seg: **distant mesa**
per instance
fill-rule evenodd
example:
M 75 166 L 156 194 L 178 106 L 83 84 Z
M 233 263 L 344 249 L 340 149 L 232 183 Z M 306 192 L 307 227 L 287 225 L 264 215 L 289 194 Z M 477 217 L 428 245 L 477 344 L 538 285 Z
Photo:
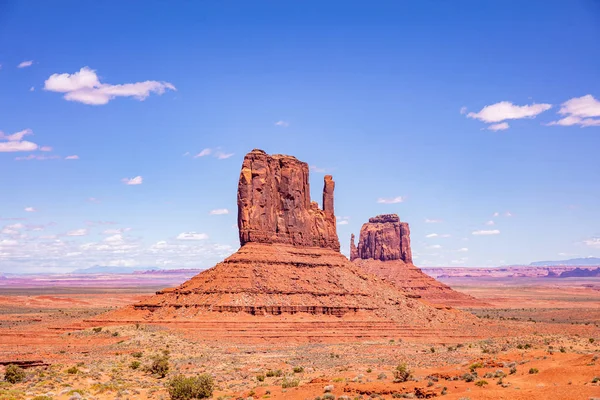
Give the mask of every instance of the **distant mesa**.
M 410 330 L 421 335 L 431 332 L 436 337 L 442 329 L 449 338 L 464 325 L 481 324 L 472 315 L 457 311 L 449 312 L 421 302 L 393 285 L 367 272 L 341 254 L 334 211 L 334 180 L 328 175 L 324 177 L 321 208 L 309 199 L 309 164 L 287 155 L 270 155 L 256 148 L 245 156 L 240 173 L 237 196 L 240 249 L 232 255 L 212 268 L 200 273 L 176 288 L 162 290 L 139 303 L 100 316 L 93 322 L 110 321 L 182 322 L 199 324 L 208 336 L 257 335 L 261 337 L 344 337 L 348 336 L 377 337 L 401 334 L 405 326 L 420 327 Z M 411 260 L 408 225 L 381 219 L 378 223 L 383 230 L 373 229 L 372 244 L 364 237 L 357 250 L 361 255 L 374 254 L 403 263 Z M 260 326 L 256 325 L 258 316 L 265 317 L 279 316 L 284 319 L 261 319 Z M 242 325 L 247 318 L 252 318 L 252 325 Z M 449 288 L 439 285 L 451 293 Z M 336 333 L 332 336 L 332 326 Z
M 578 258 L 556 261 L 539 261 L 533 262 L 528 265 L 533 266 L 600 266 L 600 258 L 594 257 L 589 257 L 585 258 Z
M 554 273 L 551 271 L 548 272 L 548 277 L 564 278 L 579 277 L 600 277 L 600 267 L 593 269 L 589 269 L 577 267 L 571 270 L 564 271 L 559 274 Z
M 408 295 L 412 297 L 422 298 L 434 304 L 462 306 L 468 305 L 483 304 L 482 302 L 470 296 L 457 291 L 427 275 L 413 265 L 410 241 L 410 231 L 408 223 L 400 221 L 399 215 L 394 214 L 384 214 L 372 218 L 361 227 L 358 246 L 355 245 L 355 236 L 351 235 L 350 250 L 351 260 L 364 270 L 391 282 Z

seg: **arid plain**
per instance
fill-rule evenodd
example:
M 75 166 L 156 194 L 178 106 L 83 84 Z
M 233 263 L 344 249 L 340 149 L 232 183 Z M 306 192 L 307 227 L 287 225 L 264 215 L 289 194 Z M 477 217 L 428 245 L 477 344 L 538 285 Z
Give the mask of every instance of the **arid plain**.
M 365 399 L 376 398 L 519 399 L 591 399 L 600 397 L 600 278 L 550 278 L 528 272 L 497 276 L 493 271 L 465 274 L 454 268 L 450 274 L 416 268 L 412 260 L 409 225 L 394 214 L 377 215 L 363 225 L 357 241 L 352 237 L 350 260 L 341 254 L 336 230 L 333 193 L 335 185 L 330 175 L 324 178 L 322 209 L 308 197 L 308 165 L 290 156 L 270 155 L 255 149 L 244 158 L 238 188 L 240 250 L 207 271 L 152 272 L 141 274 L 13 278 L 0 279 L 0 368 L 6 373 L 8 364 L 19 365 L 25 372 L 16 383 L 1 382 L 0 399 L 169 399 L 166 383 L 176 375 L 209 374 L 214 381 L 213 399 Z

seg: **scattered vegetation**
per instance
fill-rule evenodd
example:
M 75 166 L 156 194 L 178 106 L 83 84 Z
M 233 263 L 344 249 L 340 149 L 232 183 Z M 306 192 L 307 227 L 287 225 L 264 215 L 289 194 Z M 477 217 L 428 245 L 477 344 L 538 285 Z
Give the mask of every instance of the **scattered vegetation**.
M 257 375 L 256 377 L 257 381 L 262 382 L 264 382 L 265 378 L 265 375 Z
M 142 358 L 143 354 L 144 353 L 138 351 L 138 352 L 131 353 L 133 354 L 131 355 L 135 358 Z
M 281 377 L 283 374 L 282 370 L 278 369 L 279 370 L 268 370 L 266 374 L 267 377 Z
M 412 372 L 410 371 L 405 363 L 402 363 L 397 366 L 393 373 L 394 373 L 394 382 L 395 382 L 399 383 L 408 381 L 411 377 L 412 376 Z
M 75 366 L 69 368 L 65 371 L 69 374 L 73 374 L 73 375 L 78 373 L 80 372 L 78 368 Z
M 540 371 L 536 368 L 533 368 L 533 367 L 529 369 L 529 374 L 536 374 Z
M 489 384 L 488 383 L 486 380 L 480 380 L 476 382 L 475 383 L 476 386 L 482 387 Z
M 103 328 L 101 327 L 96 327 L 91 329 L 94 331 L 92 332 L 99 333 L 101 332 Z
M 284 378 L 282 382 L 282 388 L 288 388 L 300 386 L 299 385 L 300 380 L 298 378 L 294 378 L 290 377 L 291 378 L 285 377 Z
M 161 378 L 165 377 L 168 372 L 170 368 L 169 362 L 168 353 L 164 353 L 161 355 L 155 355 L 152 359 L 152 363 L 147 369 L 147 371 L 153 374 L 157 375 Z
M 202 399 L 211 397 L 214 389 L 214 384 L 212 376 L 208 374 L 202 374 L 202 375 L 191 377 L 186 377 L 182 375 L 179 375 L 171 379 L 167 384 L 167 389 L 172 400 L 179 400 Z
M 298 367 L 294 367 L 293 370 L 294 373 L 300 373 L 304 372 L 304 368 L 300 366 L 296 366 Z
M 141 366 L 141 363 L 139 361 L 135 360 L 131 362 L 129 366 L 131 369 L 136 370 Z
M 20 382 L 22 382 L 25 378 L 25 372 L 22 368 L 12 364 L 11 364 L 6 367 L 4 379 L 6 381 L 13 384 Z

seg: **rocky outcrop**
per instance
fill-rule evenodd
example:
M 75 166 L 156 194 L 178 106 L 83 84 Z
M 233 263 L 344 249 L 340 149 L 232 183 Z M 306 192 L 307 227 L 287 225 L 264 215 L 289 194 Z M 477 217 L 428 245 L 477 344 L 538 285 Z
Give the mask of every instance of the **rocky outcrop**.
M 412 263 L 412 255 L 410 245 L 410 231 L 408 223 L 400 222 L 400 218 L 395 214 L 386 214 L 370 218 L 368 223 L 363 224 L 360 233 L 358 248 L 354 244 L 354 235 L 351 236 L 351 249 L 356 248 L 354 254 L 351 250 L 351 261 L 358 258 L 365 259 L 373 259 L 383 261 L 400 260 L 408 263 Z
M 260 150 L 253 150 L 244 159 L 238 187 L 238 219 L 241 246 L 239 250 L 212 268 L 200 273 L 176 288 L 164 289 L 138 303 L 104 315 L 97 320 L 140 321 L 162 323 L 194 322 L 198 326 L 213 327 L 227 319 L 231 325 L 226 330 L 229 335 L 238 322 L 261 316 L 271 316 L 259 322 L 280 321 L 290 329 L 294 323 L 312 321 L 330 322 L 339 316 L 341 321 L 366 321 L 364 329 L 373 329 L 377 322 L 386 321 L 406 326 L 420 326 L 427 320 L 428 328 L 445 329 L 449 326 L 462 326 L 465 321 L 472 322 L 475 318 L 463 313 L 449 313 L 416 300 L 403 291 L 379 278 L 364 271 L 340 253 L 334 214 L 334 182 L 330 176 L 325 176 L 323 194 L 323 210 L 309 200 L 308 165 L 291 156 L 269 155 Z M 386 335 L 394 331 L 386 328 L 373 335 Z M 296 320 L 292 320 L 295 314 L 303 314 Z M 308 325 L 296 325 L 299 331 Z M 352 335 L 363 334 L 359 331 L 353 331 Z M 245 331 L 248 325 L 239 325 Z
M 422 298 L 438 305 L 467 305 L 484 304 L 472 297 L 454 290 L 424 273 L 412 263 L 412 254 L 410 246 L 410 231 L 408 223 L 401 221 L 397 214 L 385 214 L 371 218 L 361 228 L 358 246 L 354 244 L 355 237 L 351 234 L 350 255 L 351 259 L 364 270 L 391 282 L 410 296 Z
M 256 149 L 246 155 L 243 162 L 238 185 L 238 222 L 240 243 L 242 246 L 249 242 L 262 243 L 276 243 L 302 246 L 328 248 L 338 251 L 340 247 L 336 229 L 336 219 L 334 213 L 334 191 L 335 183 L 330 175 L 325 175 L 323 193 L 323 210 L 319 209 L 318 204 L 310 201 L 309 174 L 308 164 L 286 155 L 268 155 L 264 151 Z

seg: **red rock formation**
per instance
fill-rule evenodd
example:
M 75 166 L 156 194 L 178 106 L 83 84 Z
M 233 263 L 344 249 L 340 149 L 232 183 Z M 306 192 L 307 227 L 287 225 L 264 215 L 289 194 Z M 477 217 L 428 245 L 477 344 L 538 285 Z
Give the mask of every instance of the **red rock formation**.
M 401 260 L 405 262 L 412 263 L 412 255 L 410 247 L 410 231 L 407 223 L 400 222 L 399 217 L 395 214 L 386 214 L 370 218 L 368 223 L 363 224 L 361 229 L 357 251 L 353 256 L 351 253 L 351 261 L 357 258 L 368 259 L 374 259 L 384 261 L 397 260 Z M 354 244 L 354 235 L 351 238 L 351 248 L 355 247 Z
M 336 229 L 336 223 L 333 204 L 334 200 L 333 193 L 335 184 L 330 175 L 325 176 L 323 194 L 323 210 L 319 209 L 317 202 L 310 202 L 309 177 L 308 165 L 291 156 L 279 155 L 268 156 L 264 151 L 255 149 L 244 157 L 238 187 L 238 222 L 240 242 L 242 246 L 248 242 L 289 244 L 297 246 L 304 246 L 328 248 L 338 251 L 340 247 Z
M 472 297 L 457 291 L 425 274 L 412 264 L 412 255 L 410 245 L 410 230 L 407 222 L 401 222 L 397 214 L 387 214 L 370 218 L 368 223 L 363 224 L 360 233 L 358 248 L 354 244 L 354 235 L 351 235 L 351 259 L 364 270 L 392 282 L 399 288 L 412 296 L 423 298 L 436 304 L 449 305 L 473 305 L 482 303 Z
M 114 321 L 195 322 L 209 331 L 227 319 L 231 325 L 244 316 L 285 316 L 284 322 L 290 322 L 290 316 L 301 313 L 316 321 L 332 321 L 331 317 L 341 317 L 351 313 L 356 321 L 367 321 L 364 329 L 371 329 L 382 321 L 408 326 L 421 326 L 425 320 L 429 325 L 428 329 L 454 329 L 468 321 L 470 325 L 476 318 L 462 313 L 442 311 L 412 298 L 392 285 L 362 270 L 340 253 L 335 223 L 333 191 L 334 183 L 330 176 L 326 176 L 323 193 L 323 210 L 309 200 L 308 165 L 293 157 L 280 155 L 270 156 L 260 150 L 253 150 L 244 159 L 238 187 L 238 219 L 241 247 L 238 251 L 211 269 L 202 272 L 176 288 L 162 290 L 138 303 L 102 316 L 97 320 Z M 372 331 L 369 335 L 387 335 L 399 326 L 386 326 L 379 333 Z M 230 334 L 235 328 L 228 324 L 224 334 Z M 247 325 L 240 325 L 240 330 L 247 330 Z M 363 334 L 353 329 L 351 335 Z M 307 324 L 308 318 L 301 321 Z

